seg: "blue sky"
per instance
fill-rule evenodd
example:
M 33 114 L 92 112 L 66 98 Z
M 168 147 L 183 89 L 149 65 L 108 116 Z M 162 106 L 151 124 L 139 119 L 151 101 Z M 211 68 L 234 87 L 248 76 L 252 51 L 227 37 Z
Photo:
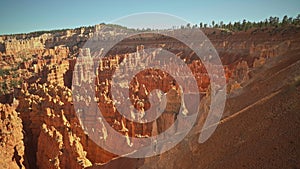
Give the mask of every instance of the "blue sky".
M 66 28 L 73 28 L 81 26 L 93 25 L 104 22 L 107 23 L 118 18 L 134 13 L 147 12 L 160 12 L 167 13 L 181 17 L 194 24 L 202 22 L 210 24 L 213 19 L 217 22 L 222 20 L 226 23 L 230 21 L 237 21 L 245 19 L 252 21 L 259 21 L 272 16 L 277 16 L 281 18 L 285 15 L 291 16 L 295 16 L 300 13 L 300 0 L 275 0 L 271 1 L 255 0 L 248 1 L 238 0 L 208 0 L 204 1 L 198 0 L 186 0 L 182 1 L 170 0 L 106 0 L 80 0 L 82 1 L 72 0 L 68 1 L 58 0 L 2 0 L 0 4 L 0 21 L 1 25 L 0 30 L 0 34 L 4 34 L 30 32 L 40 30 L 46 30 Z

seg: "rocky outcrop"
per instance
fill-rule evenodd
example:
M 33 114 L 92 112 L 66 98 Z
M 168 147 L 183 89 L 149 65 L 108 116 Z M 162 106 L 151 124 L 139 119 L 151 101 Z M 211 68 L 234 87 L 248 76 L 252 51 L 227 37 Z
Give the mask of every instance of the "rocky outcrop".
M 44 45 L 45 41 L 52 35 L 46 34 L 45 34 L 38 37 L 34 37 L 27 39 L 19 39 L 21 40 L 13 39 L 9 39 L 4 42 L 5 49 L 5 53 L 8 55 L 15 54 L 21 51 L 25 51 L 36 52 L 44 49 Z
M 59 126 L 48 126 L 45 124 L 42 125 L 42 130 L 39 136 L 38 140 L 37 163 L 38 168 L 65 168 L 66 166 L 70 168 L 76 168 L 80 169 L 93 165 L 86 157 L 86 151 L 84 151 L 79 137 L 72 133 L 67 130 L 71 130 L 65 127 L 61 134 L 59 130 Z
M 25 149 L 23 141 L 24 137 L 24 133 L 22 123 L 22 121 L 15 109 L 18 104 L 16 100 L 12 105 L 4 104 L 0 104 L 0 113 L 1 117 L 0 122 L 0 160 L 1 158 L 0 167 L 3 168 L 7 168 L 16 169 L 23 168 L 27 165 L 27 161 L 25 161 L 24 155 L 24 149 Z

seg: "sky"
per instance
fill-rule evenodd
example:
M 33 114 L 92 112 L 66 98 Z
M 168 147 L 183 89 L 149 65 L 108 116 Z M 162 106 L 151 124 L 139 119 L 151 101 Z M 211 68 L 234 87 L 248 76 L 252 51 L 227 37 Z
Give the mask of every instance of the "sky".
M 213 19 L 215 22 L 224 21 L 224 23 L 238 21 L 245 19 L 251 21 L 260 21 L 272 16 L 277 16 L 281 18 L 285 15 L 294 17 L 300 14 L 300 0 L 253 0 L 249 1 L 237 0 L 184 0 L 182 1 L 172 0 L 104 0 L 57 0 L 2 0 L 0 3 L 0 34 L 26 33 L 36 31 L 69 28 L 76 28 L 76 27 L 93 25 L 101 23 L 110 23 L 114 20 L 134 13 L 153 12 L 161 12 L 177 16 L 193 24 L 206 23 L 210 23 Z

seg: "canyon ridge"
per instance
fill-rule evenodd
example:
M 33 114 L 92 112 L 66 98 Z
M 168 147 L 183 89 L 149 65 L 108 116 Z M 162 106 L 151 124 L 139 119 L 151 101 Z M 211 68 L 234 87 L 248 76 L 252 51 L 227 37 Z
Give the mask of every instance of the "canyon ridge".
M 199 144 L 198 139 L 210 108 L 211 98 L 211 84 L 206 68 L 191 49 L 183 43 L 170 37 L 140 31 L 138 35 L 125 39 L 108 51 L 103 59 L 97 60 L 91 56 L 95 54 L 85 47 L 85 43 L 105 26 L 111 27 L 101 33 L 100 38 L 113 38 L 122 34 L 125 28 L 114 25 L 98 24 L 100 25 L 61 30 L 35 32 L 26 34 L 6 35 L 0 36 L 0 168 L 38 168 L 42 169 L 55 168 L 146 168 L 289 168 L 293 169 L 300 168 L 300 27 L 293 25 L 278 27 L 253 28 L 239 31 L 234 31 L 218 28 L 206 28 L 202 30 L 215 48 L 222 62 L 227 84 L 225 110 L 216 130 L 206 142 Z M 187 64 L 195 78 L 201 98 L 198 104 L 191 99 L 190 103 L 199 105 L 199 114 L 193 127 L 186 137 L 172 149 L 159 155 L 146 158 L 133 158 L 121 157 L 98 146 L 87 134 L 87 130 L 101 130 L 103 140 L 110 134 L 102 124 L 104 120 L 117 132 L 127 137 L 127 141 L 119 140 L 106 141 L 113 145 L 131 146 L 131 137 L 139 138 L 150 137 L 163 132 L 169 128 L 177 118 L 181 103 L 180 85 L 166 72 L 153 68 L 140 71 L 129 84 L 129 99 L 136 109 L 143 111 L 150 109 L 149 96 L 152 90 L 159 89 L 166 93 L 167 103 L 163 114 L 153 122 L 140 124 L 123 117 L 115 107 L 117 103 L 113 101 L 111 90 L 112 77 L 118 65 L 126 59 L 133 68 L 139 60 L 133 57 L 142 54 L 150 55 L 144 63 L 150 62 L 160 53 L 146 53 L 148 48 L 159 48 L 170 51 Z M 94 88 L 89 88 L 88 84 L 91 68 L 96 66 Z M 84 112 L 81 117 L 88 129 L 83 128 L 76 112 L 80 109 Z M 95 98 L 82 98 L 90 89 L 95 91 Z M 95 124 L 98 117 L 95 107 L 99 107 L 104 118 Z M 176 33 L 200 28 L 185 28 L 172 30 Z M 181 68 L 172 64 L 173 71 L 180 72 Z M 191 81 L 186 81 L 183 88 L 189 88 Z M 96 104 L 92 107 L 91 100 L 95 100 Z M 74 106 L 75 99 L 79 107 Z M 71 89 L 77 86 L 77 91 Z M 100 48 L 98 55 L 102 54 Z M 123 72 L 124 77 L 128 72 Z

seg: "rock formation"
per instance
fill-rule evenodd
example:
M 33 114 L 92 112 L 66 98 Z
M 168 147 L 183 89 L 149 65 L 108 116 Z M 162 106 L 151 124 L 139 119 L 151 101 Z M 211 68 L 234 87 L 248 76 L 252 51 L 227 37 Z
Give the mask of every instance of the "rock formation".
M 0 149 L 1 167 L 4 168 L 13 168 L 11 169 L 25 168 L 27 161 L 24 160 L 24 149 L 25 149 L 23 141 L 24 137 L 24 132 L 22 124 L 22 121 L 18 114 L 15 110 L 18 103 L 15 101 L 12 105 L 2 104 L 0 104 L 0 111 L 1 115 L 0 124 Z
M 207 29 L 203 30 L 216 48 L 224 65 L 227 87 L 228 98 L 223 118 L 215 134 L 205 143 L 199 146 L 197 139 L 210 108 L 210 79 L 204 65 L 186 45 L 171 38 L 159 35 L 143 34 L 126 39 L 110 50 L 102 60 L 91 57 L 96 54 L 84 47 L 84 43 L 95 34 L 99 34 L 97 38 L 109 38 L 113 40 L 123 33 L 116 28 L 99 33 L 103 25 L 39 33 L 0 36 L 0 110 L 1 114 L 0 127 L 0 168 L 100 168 L 111 167 L 118 168 L 120 164 L 128 164 L 128 166 L 146 168 L 195 168 L 196 164 L 200 168 L 234 168 L 233 161 L 241 168 L 252 168 L 256 166 L 268 167 L 265 163 L 270 162 L 275 168 L 290 167 L 299 168 L 299 162 L 296 158 L 300 153 L 296 148 L 299 144 L 299 113 L 299 103 L 295 102 L 299 99 L 299 27 L 273 28 L 224 33 L 217 29 Z M 180 87 L 189 89 L 191 79 L 180 85 L 169 73 L 155 68 L 145 68 L 133 77 L 127 87 L 121 82 L 116 84 L 120 89 L 117 94 L 123 96 L 125 91 L 129 91 L 129 99 L 132 106 L 140 112 L 135 118 L 143 118 L 151 105 L 149 97 L 154 89 L 159 89 L 166 93 L 167 102 L 165 112 L 155 121 L 142 124 L 131 121 L 122 116 L 116 107 L 119 103 L 112 100 L 112 76 L 121 62 L 127 64 L 120 77 L 126 79 L 133 68 L 153 61 L 159 56 L 160 51 L 147 52 L 147 48 L 159 48 L 167 50 L 185 61 L 195 78 L 201 95 L 200 105 L 200 114 L 194 127 L 187 137 L 173 149 L 161 155 L 143 159 L 127 159 L 111 153 L 98 146 L 86 131 L 101 129 L 101 139 L 108 139 L 107 144 L 113 144 L 109 139 L 109 134 L 103 124 L 104 119 L 115 130 L 128 138 L 124 143 L 124 147 L 132 144 L 130 137 L 149 137 L 167 130 L 177 117 L 181 99 Z M 170 63 L 169 68 L 175 72 L 182 72 L 181 76 L 187 76 L 178 65 Z M 94 97 L 83 97 L 92 90 L 96 93 Z M 97 106 L 102 111 L 103 119 L 96 113 Z M 104 49 L 99 49 L 97 55 L 101 55 Z M 257 152 L 261 157 L 251 157 Z M 86 128 L 81 127 L 83 119 Z M 163 97 L 156 93 L 159 100 Z M 74 108 L 74 102 L 80 106 Z M 90 87 L 95 84 L 95 89 Z M 146 56 L 144 61 L 142 55 Z

